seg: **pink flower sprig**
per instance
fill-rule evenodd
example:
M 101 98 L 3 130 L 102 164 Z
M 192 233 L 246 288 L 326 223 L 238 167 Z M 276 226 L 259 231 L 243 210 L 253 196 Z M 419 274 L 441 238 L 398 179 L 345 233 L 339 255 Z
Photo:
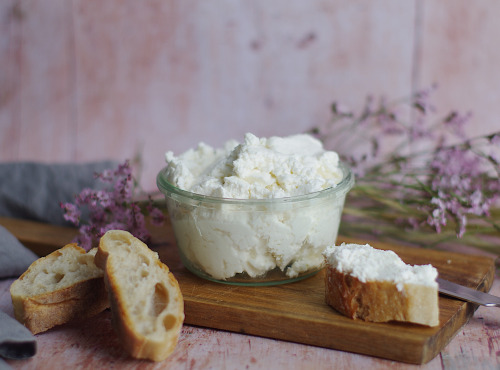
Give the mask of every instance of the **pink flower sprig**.
M 427 222 L 439 232 L 447 223 L 447 215 L 454 217 L 458 228 L 457 234 L 460 238 L 466 233 L 467 215 L 473 215 L 481 217 L 488 217 L 490 208 L 500 194 L 500 181 L 489 180 L 482 172 L 484 169 L 481 162 L 482 157 L 475 155 L 472 151 L 457 147 L 437 148 L 430 163 L 430 175 L 428 181 L 431 191 L 428 195 L 431 199 L 429 208 Z
M 356 185 L 349 194 L 345 207 L 345 220 L 341 223 L 341 233 L 359 236 L 360 231 L 378 235 L 387 234 L 400 239 L 424 240 L 427 245 L 430 235 L 414 234 L 429 227 L 444 236 L 436 241 L 450 240 L 449 228 L 453 228 L 455 237 L 462 238 L 467 235 L 498 239 L 500 235 L 500 225 L 494 216 L 498 215 L 498 202 L 500 198 L 500 131 L 469 139 L 465 133 L 473 115 L 455 110 L 440 118 L 430 99 L 437 86 L 415 92 L 409 98 L 392 101 L 382 98 L 377 100 L 369 95 L 360 111 L 350 110 L 337 102 L 332 105 L 332 120 L 325 125 L 316 127 L 309 131 L 323 141 L 326 148 L 337 151 L 342 159 L 350 165 L 356 177 Z M 500 248 L 493 247 L 496 253 L 500 253 Z
M 79 234 L 76 241 L 83 248 L 87 250 L 98 245 L 99 240 L 104 233 L 113 229 L 126 230 L 144 242 L 149 242 L 151 235 L 146 226 L 145 216 L 149 216 L 153 225 L 161 226 L 164 220 L 163 212 L 153 204 L 150 196 L 145 206 L 141 207 L 141 202 L 134 200 L 136 186 L 128 159 L 113 170 L 106 170 L 101 173 L 96 173 L 95 178 L 101 181 L 103 189 L 84 189 L 75 197 L 75 203 L 60 203 L 64 213 L 64 218 L 79 227 Z

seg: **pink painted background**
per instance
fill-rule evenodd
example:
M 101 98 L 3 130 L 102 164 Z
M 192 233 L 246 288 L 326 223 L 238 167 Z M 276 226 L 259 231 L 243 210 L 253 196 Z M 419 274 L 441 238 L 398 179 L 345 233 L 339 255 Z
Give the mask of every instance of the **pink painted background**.
M 241 139 L 246 131 L 261 136 L 294 134 L 328 121 L 330 103 L 336 99 L 352 107 L 360 107 L 368 93 L 396 98 L 406 96 L 415 89 L 439 83 L 434 102 L 444 115 L 452 108 L 474 112 L 473 124 L 468 129 L 470 134 L 486 133 L 500 129 L 500 28 L 498 24 L 500 4 L 497 0 L 413 1 L 388 0 L 368 1 L 314 0 L 306 1 L 274 0 L 235 1 L 153 0 L 144 1 L 90 0 L 1 0 L 0 5 L 0 161 L 33 160 L 48 162 L 88 161 L 108 158 L 122 160 L 141 154 L 144 164 L 142 182 L 145 189 L 155 189 L 155 176 L 164 163 L 164 152 L 171 149 L 178 154 L 202 141 L 218 146 L 230 138 Z

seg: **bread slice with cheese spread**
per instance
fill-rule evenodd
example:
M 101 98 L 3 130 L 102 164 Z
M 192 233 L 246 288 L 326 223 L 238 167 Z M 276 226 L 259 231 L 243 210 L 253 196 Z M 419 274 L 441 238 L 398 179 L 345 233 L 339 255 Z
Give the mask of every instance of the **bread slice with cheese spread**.
M 175 349 L 184 319 L 184 307 L 183 298 L 177 281 L 167 266 L 160 261 L 157 253 L 151 250 L 142 242 L 126 231 L 110 230 L 101 239 L 95 259 L 95 264 L 104 270 L 104 279 L 108 292 L 112 314 L 112 322 L 126 351 L 134 358 L 145 359 L 160 361 L 169 356 Z
M 105 310 L 109 305 L 103 279 L 103 272 L 94 263 L 95 249 L 88 252 L 73 242 L 33 262 L 30 266 L 10 287 L 10 291 L 16 319 L 22 323 L 34 334 L 43 332 L 57 325 L 63 324 L 75 319 L 81 319 L 93 316 Z
M 407 322 L 428 326 L 435 326 L 439 325 L 437 270 L 430 265 L 415 266 L 407 265 L 392 251 L 386 251 L 373 248 L 369 245 L 343 244 L 339 246 L 328 247 L 324 253 L 326 265 L 325 284 L 325 291 L 326 303 L 344 315 L 354 319 L 376 322 L 398 321 Z

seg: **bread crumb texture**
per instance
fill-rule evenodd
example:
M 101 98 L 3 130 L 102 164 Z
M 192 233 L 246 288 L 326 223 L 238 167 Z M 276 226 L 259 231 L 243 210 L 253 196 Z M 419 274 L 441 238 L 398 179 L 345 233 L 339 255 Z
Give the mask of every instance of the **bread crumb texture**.
M 34 334 L 45 331 L 55 326 L 77 319 L 82 319 L 93 316 L 106 309 L 109 305 L 103 279 L 103 271 L 95 265 L 94 259 L 97 249 L 87 252 L 73 242 L 33 262 L 29 268 L 11 285 L 10 290 L 14 311 L 16 319 L 25 325 Z
M 175 348 L 184 318 L 184 304 L 182 295 L 177 281 L 166 265 L 160 261 L 157 253 L 151 250 L 142 242 L 125 231 L 112 230 L 107 232 L 101 239 L 98 252 L 95 259 L 97 265 L 104 269 L 115 329 L 123 339 L 125 347 L 133 357 L 160 361 L 167 357 Z
M 386 251 L 373 248 L 369 245 L 343 244 L 339 246 L 328 247 L 324 253 L 326 265 L 325 284 L 325 302 L 344 315 L 354 319 L 377 322 L 397 321 L 414 323 L 429 326 L 439 326 L 438 285 L 436 281 L 437 271 L 432 265 L 416 266 L 407 265 L 392 251 Z
M 69 244 L 50 254 L 35 261 L 25 273 L 17 280 L 13 284 L 17 294 L 27 296 L 32 296 L 66 288 L 73 285 L 75 282 L 104 276 L 101 270 L 94 265 L 94 258 L 97 248 L 86 253 L 84 249 L 74 244 Z

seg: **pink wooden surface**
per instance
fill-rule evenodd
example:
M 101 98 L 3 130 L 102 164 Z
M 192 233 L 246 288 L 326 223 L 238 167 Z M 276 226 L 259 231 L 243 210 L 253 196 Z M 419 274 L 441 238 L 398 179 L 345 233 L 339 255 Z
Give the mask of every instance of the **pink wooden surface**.
M 500 32 L 497 21 L 497 16 L 500 11 L 500 3 L 496 1 L 483 1 L 472 3 L 465 1 L 442 2 L 426 1 L 421 3 L 423 20 L 420 33 L 422 46 L 418 61 L 419 68 L 419 83 L 425 86 L 435 80 L 443 89 L 436 98 L 436 104 L 442 114 L 446 114 L 451 109 L 458 109 L 472 112 L 474 121 L 466 130 L 471 135 L 485 134 L 500 129 L 500 122 L 498 118 L 500 111 L 500 75 L 497 70 L 500 60 L 499 36 Z
M 334 350 L 269 339 L 189 326 L 184 326 L 175 352 L 164 362 L 156 363 L 131 360 L 119 349 L 117 337 L 110 326 L 110 312 L 104 312 L 88 323 L 84 322 L 61 326 L 45 333 L 37 335 L 38 353 L 33 359 L 20 361 L 9 361 L 9 365 L 16 369 L 56 369 L 63 365 L 67 368 L 97 368 L 114 367 L 122 369 L 158 369 L 162 368 L 177 369 L 268 369 L 355 369 L 411 369 L 417 366 Z M 463 327 L 438 356 L 428 363 L 419 367 L 425 369 L 498 369 L 500 365 L 500 324 L 498 308 L 480 307 L 467 325 Z M 0 309 L 13 316 L 12 307 L 8 290 L 12 280 L 2 280 L 0 284 Z M 496 278 L 490 293 L 500 295 L 500 279 Z
M 437 82 L 436 104 L 443 113 L 452 108 L 474 112 L 474 123 L 468 133 L 485 133 L 500 129 L 500 75 L 497 70 L 500 63 L 500 29 L 496 23 L 500 5 L 496 0 L 439 2 L 386 0 L 368 1 L 315 0 L 311 1 L 237 1 L 151 0 L 146 2 L 107 0 L 5 0 L 0 2 L 0 160 L 83 161 L 110 158 L 123 161 L 140 153 L 145 164 L 142 182 L 146 189 L 155 189 L 155 175 L 163 164 L 163 155 L 166 150 L 183 151 L 202 141 L 217 145 L 230 138 L 240 139 L 248 130 L 260 136 L 294 134 L 329 119 L 329 104 L 335 99 L 357 108 L 369 93 L 400 97 L 417 88 Z M 380 368 L 406 368 L 401 364 L 335 351 L 241 335 L 189 327 L 184 329 L 178 349 L 169 362 L 177 368 L 260 368 L 272 365 L 277 368 L 365 367 Z M 476 368 L 476 363 L 485 368 L 498 368 L 500 326 L 497 309 L 480 308 L 472 320 L 427 368 Z M 108 356 L 118 363 L 124 360 L 117 354 L 109 354 L 92 344 L 108 338 L 95 339 L 81 328 L 68 327 L 56 334 L 40 336 L 41 353 L 36 359 L 15 365 L 30 368 L 40 367 L 53 358 L 77 365 Z M 0 309 L 11 310 L 7 290 L 8 280 L 0 283 Z M 84 344 L 75 343 L 75 330 L 86 338 Z M 492 290 L 500 295 L 498 277 Z M 84 359 L 70 354 L 84 352 Z
M 439 83 L 436 102 L 443 111 L 453 108 L 475 112 L 474 131 L 485 133 L 499 128 L 500 104 L 499 76 L 500 49 L 496 47 L 500 34 L 495 20 L 500 6 L 496 0 L 446 2 L 381 0 L 376 2 L 328 0 L 300 1 L 196 1 L 152 0 L 145 3 L 136 1 L 54 0 L 5 0 L 0 3 L 0 160 L 83 161 L 107 158 L 122 160 L 141 154 L 145 164 L 142 182 L 148 190 L 155 189 L 155 175 L 163 165 L 165 150 L 183 151 L 203 141 L 216 146 L 231 138 L 241 139 L 244 133 L 250 131 L 260 136 L 293 134 L 329 120 L 329 104 L 337 99 L 352 107 L 359 107 L 367 94 L 385 94 L 394 98 L 408 95 L 412 89 Z

